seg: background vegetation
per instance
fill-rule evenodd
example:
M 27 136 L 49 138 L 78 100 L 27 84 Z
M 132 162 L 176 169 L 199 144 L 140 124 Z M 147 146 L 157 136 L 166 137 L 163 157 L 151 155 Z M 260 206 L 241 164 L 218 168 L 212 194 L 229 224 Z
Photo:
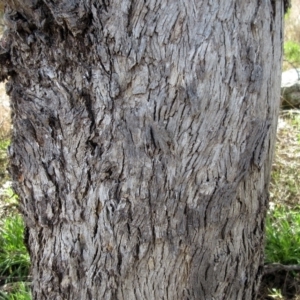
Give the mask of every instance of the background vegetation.
M 266 272 L 263 279 L 259 297 L 260 300 L 275 299 L 289 299 L 300 300 L 300 110 L 282 111 L 279 119 L 276 152 L 273 167 L 270 189 L 270 208 L 268 212 L 266 224 L 266 243 L 265 254 Z M 26 247 L 23 242 L 24 228 L 23 221 L 18 209 L 18 197 L 12 192 L 11 184 L 7 170 L 7 147 L 9 146 L 11 126 L 9 105 L 3 83 L 0 87 L 0 300 L 30 300 L 30 262 Z M 300 0 L 292 0 L 293 7 L 286 16 L 285 42 L 284 47 L 285 56 L 283 68 L 288 69 L 294 67 L 300 67 Z M 0 23 L 0 34 L 2 28 Z

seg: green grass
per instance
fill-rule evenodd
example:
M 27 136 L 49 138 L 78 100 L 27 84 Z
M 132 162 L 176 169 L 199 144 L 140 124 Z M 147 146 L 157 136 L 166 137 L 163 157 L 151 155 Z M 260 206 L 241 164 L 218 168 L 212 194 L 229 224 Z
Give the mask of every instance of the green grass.
M 18 211 L 18 198 L 8 183 L 9 178 L 6 170 L 7 166 L 7 148 L 10 144 L 9 134 L 4 134 L 2 129 L 0 137 L 0 220 L 0 300 L 31 300 L 30 289 L 28 283 L 29 277 L 30 259 L 26 248 L 23 242 L 24 234 L 24 225 L 23 220 Z
M 285 59 L 290 62 L 298 65 L 299 63 L 300 65 L 300 44 L 296 42 L 292 41 L 286 41 L 284 44 L 284 51 Z
M 287 265 L 292 264 L 300 264 L 300 207 L 296 207 L 292 209 L 279 205 L 274 207 L 273 209 L 269 211 L 266 223 L 266 238 L 265 259 L 266 263 L 279 263 Z
M 23 218 L 19 215 L 10 216 L 5 219 L 1 225 L 0 234 L 1 234 L 0 241 L 0 277 L 6 277 L 6 283 L 12 281 L 18 278 L 22 280 L 28 276 L 30 263 L 29 256 L 26 248 L 23 242 L 24 230 Z
M 6 152 L 7 148 L 10 144 L 10 139 L 3 139 L 5 140 L 0 140 L 0 151 L 2 151 Z
M 25 282 L 19 282 L 12 284 L 7 288 L 11 291 L 7 292 L 0 291 L 0 299 L 3 300 L 30 300 L 32 299 L 29 287 Z
M 18 197 L 14 192 L 12 188 L 11 188 L 9 184 L 4 190 L 2 193 L 5 200 L 5 206 L 13 206 L 17 208 L 18 206 Z M 15 211 L 12 212 L 15 213 Z M 0 223 L 1 225 L 1 220 Z
M 24 237 L 24 225 L 23 220 L 17 209 L 18 201 L 17 197 L 9 186 L 4 192 L 4 197 L 5 201 L 1 211 L 2 218 L 0 220 L 0 279 L 0 300 L 14 300 L 12 299 L 20 300 L 25 299 L 23 300 L 31 299 L 28 285 L 25 283 L 28 279 L 30 264 L 29 255 L 23 241 Z
M 300 115 L 299 110 L 290 110 L 281 112 L 277 134 L 276 148 L 271 177 L 270 190 L 270 208 L 267 215 L 266 226 L 265 264 L 279 263 L 285 265 L 296 264 L 300 264 Z M 271 274 L 267 274 L 263 277 L 260 292 L 260 300 L 271 299 L 286 299 L 300 300 L 300 273 L 295 271 L 278 271 Z

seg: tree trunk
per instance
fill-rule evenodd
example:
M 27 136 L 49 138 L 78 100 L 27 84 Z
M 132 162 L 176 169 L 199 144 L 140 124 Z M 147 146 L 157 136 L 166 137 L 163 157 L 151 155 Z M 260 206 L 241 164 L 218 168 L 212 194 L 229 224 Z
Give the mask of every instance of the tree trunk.
M 109 0 L 65 0 L 61 1 L 39 0 L 8 0 L 6 11 L 6 33 L 2 41 L 1 78 L 10 77 L 7 86 L 13 110 L 13 142 L 10 150 L 12 174 L 28 230 L 28 242 L 32 263 L 33 299 L 116 299 L 120 300 L 193 299 L 254 299 L 263 269 L 264 223 L 268 199 L 268 186 L 279 105 L 282 44 L 283 1 L 251 1 Z

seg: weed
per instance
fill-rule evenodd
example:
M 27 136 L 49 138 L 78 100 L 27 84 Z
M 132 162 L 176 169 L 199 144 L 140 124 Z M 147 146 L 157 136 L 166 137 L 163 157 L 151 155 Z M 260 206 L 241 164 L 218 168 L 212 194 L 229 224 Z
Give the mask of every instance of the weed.
M 19 214 L 14 216 L 10 216 L 5 219 L 1 225 L 0 231 L 1 235 L 0 242 L 0 274 L 1 278 L 5 278 L 5 283 L 17 280 L 16 277 L 20 281 L 24 279 L 28 276 L 30 263 L 29 256 L 26 248 L 23 242 L 24 228 L 23 219 Z
M 23 282 L 16 282 L 18 283 L 14 283 L 6 285 L 4 291 L 0 291 L 0 299 L 7 300 L 30 300 L 32 299 L 30 291 L 29 286 L 27 283 Z
M 280 290 L 275 288 L 271 288 L 273 289 L 270 289 L 270 293 L 271 294 L 267 295 L 273 299 L 277 299 L 275 300 L 280 299 L 284 299 Z
M 300 44 L 296 42 L 292 41 L 286 41 L 284 44 L 284 49 L 285 59 L 291 63 L 298 65 L 300 64 Z
M 273 209 L 269 211 L 267 218 L 266 225 L 266 238 L 265 259 L 266 263 L 296 264 L 300 264 L 300 208 L 289 209 L 283 206 L 277 205 Z
M 29 269 L 30 263 L 29 256 L 23 242 L 24 226 L 22 217 L 18 214 L 13 215 L 15 216 L 9 216 L 2 221 L 0 225 L 0 232 L 1 236 L 0 241 L 0 275 L 1 281 L 0 299 L 9 300 L 30 300 L 31 298 L 28 286 L 24 283 L 28 280 Z
M 10 143 L 10 139 L 6 139 L 4 140 L 0 140 L 0 151 L 6 151 Z
M 29 280 L 29 270 L 30 262 L 27 250 L 23 242 L 24 230 L 24 225 L 22 217 L 18 212 L 18 198 L 10 186 L 10 182 L 8 182 L 1 190 L 3 201 L 1 201 L 0 212 L 1 217 L 0 222 L 0 299 L 7 300 L 27 300 L 31 299 L 28 286 L 25 282 Z

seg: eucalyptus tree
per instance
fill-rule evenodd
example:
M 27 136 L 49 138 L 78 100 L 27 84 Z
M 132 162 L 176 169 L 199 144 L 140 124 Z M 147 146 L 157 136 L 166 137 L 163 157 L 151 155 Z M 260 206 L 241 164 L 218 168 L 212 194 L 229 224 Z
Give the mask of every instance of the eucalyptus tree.
M 6 89 L 10 96 L 13 113 L 13 142 L 10 149 L 11 171 L 27 228 L 27 240 L 32 262 L 33 299 L 207 299 L 254 299 L 263 270 L 264 225 L 268 199 L 268 188 L 279 104 L 282 50 L 284 5 L 283 1 L 217 0 L 188 1 L 178 0 L 60 0 L 7 0 L 5 11 L 6 31 L 1 42 L 1 80 L 8 79 Z

